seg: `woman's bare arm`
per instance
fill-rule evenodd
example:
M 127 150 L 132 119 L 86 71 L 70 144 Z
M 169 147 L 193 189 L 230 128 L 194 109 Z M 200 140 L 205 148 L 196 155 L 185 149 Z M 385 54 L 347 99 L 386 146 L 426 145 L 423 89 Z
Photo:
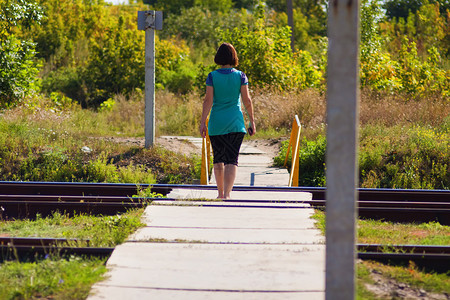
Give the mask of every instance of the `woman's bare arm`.
M 202 137 L 206 137 L 207 128 L 206 123 L 207 118 L 212 107 L 213 103 L 213 98 L 214 90 L 212 86 L 207 86 L 206 88 L 206 92 L 205 97 L 203 103 L 203 107 L 201 120 L 200 129 L 200 133 Z
M 253 104 L 249 93 L 248 86 L 249 85 L 242 85 L 241 88 L 241 95 L 243 103 L 249 117 L 250 123 L 251 132 L 248 133 L 253 136 L 256 132 L 256 130 L 254 116 Z

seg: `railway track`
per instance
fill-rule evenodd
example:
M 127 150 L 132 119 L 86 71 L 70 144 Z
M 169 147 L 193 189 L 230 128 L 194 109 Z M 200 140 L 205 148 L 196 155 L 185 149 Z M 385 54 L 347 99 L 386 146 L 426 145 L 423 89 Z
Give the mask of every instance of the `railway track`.
M 115 248 L 109 247 L 89 247 L 89 240 L 65 239 L 58 238 L 0 237 L 0 262 L 6 260 L 21 260 L 19 261 L 41 259 L 49 255 L 55 255 L 58 257 L 66 257 L 70 255 L 97 257 L 109 257 Z M 411 245 L 392 245 L 370 244 L 357 244 L 357 258 L 365 260 L 374 260 L 386 263 L 401 264 L 408 264 L 411 260 L 420 267 L 439 272 L 446 272 L 450 267 L 450 246 L 433 246 Z
M 166 198 L 142 198 L 134 197 L 140 188 L 148 188 L 149 185 L 119 184 L 95 183 L 62 183 L 40 182 L 0 182 L 0 216 L 5 219 L 20 218 L 32 218 L 38 213 L 43 216 L 49 215 L 56 210 L 68 213 L 85 213 L 97 215 L 111 215 L 123 212 L 129 209 L 145 207 L 149 202 L 156 200 L 160 201 L 175 200 Z M 381 189 L 358 189 L 358 215 L 363 218 L 380 219 L 401 222 L 422 222 L 437 221 L 444 225 L 450 225 L 450 190 L 403 190 Z M 281 194 L 285 191 L 299 191 L 312 193 L 312 200 L 306 202 L 316 208 L 324 208 L 326 204 L 325 198 L 326 188 L 263 187 L 237 186 L 235 190 L 243 191 L 247 190 L 270 191 L 277 191 Z M 166 195 L 173 189 L 215 189 L 215 186 L 193 185 L 177 185 L 157 184 L 150 187 L 153 192 Z M 246 202 L 252 202 L 253 206 L 258 203 L 263 207 L 265 203 L 270 202 L 284 203 L 276 199 L 270 201 L 264 200 L 244 200 L 234 199 L 226 201 L 232 205 L 237 202 L 244 206 Z
M 5 237 L 0 237 L 0 262 L 8 260 L 31 261 L 44 258 L 49 255 L 53 255 L 59 257 L 67 257 L 73 255 L 89 257 L 96 257 L 105 258 L 110 256 L 115 248 L 109 247 L 89 247 L 89 240 L 66 239 L 56 238 Z
M 375 260 L 383 263 L 407 265 L 412 261 L 418 266 L 427 270 L 446 273 L 450 268 L 450 246 L 439 246 L 407 245 L 392 245 L 370 244 L 357 244 L 357 258 L 364 260 Z

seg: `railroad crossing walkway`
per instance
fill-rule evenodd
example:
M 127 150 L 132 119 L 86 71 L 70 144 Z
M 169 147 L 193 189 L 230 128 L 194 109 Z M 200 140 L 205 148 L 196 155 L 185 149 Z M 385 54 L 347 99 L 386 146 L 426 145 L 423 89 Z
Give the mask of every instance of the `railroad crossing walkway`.
M 108 271 L 106 280 L 95 284 L 88 299 L 293 299 L 324 299 L 325 281 L 325 248 L 324 239 L 310 218 L 313 212 L 310 206 L 301 202 L 312 198 L 309 193 L 291 192 L 232 191 L 233 202 L 215 200 L 216 192 L 211 190 L 176 189 L 167 196 L 180 200 L 155 202 L 145 210 L 142 221 L 148 225 L 129 237 L 128 241 L 116 248 L 107 263 Z M 254 182 L 262 185 L 274 185 L 275 181 L 261 169 L 261 176 L 254 176 Z M 242 177 L 242 185 L 248 185 L 253 168 L 240 167 L 238 173 L 247 173 L 247 178 Z M 256 162 L 246 162 L 246 158 L 256 154 L 240 156 L 240 166 Z M 284 187 L 289 177 L 285 173 Z M 265 184 L 262 178 L 269 180 Z

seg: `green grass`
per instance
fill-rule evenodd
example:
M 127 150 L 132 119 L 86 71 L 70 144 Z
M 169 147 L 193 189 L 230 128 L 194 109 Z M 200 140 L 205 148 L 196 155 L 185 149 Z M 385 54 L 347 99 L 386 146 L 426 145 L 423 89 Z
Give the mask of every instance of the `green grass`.
M 113 247 L 123 242 L 132 233 L 138 228 L 145 225 L 139 220 L 143 210 L 131 210 L 125 214 L 110 216 L 96 216 L 80 215 L 73 217 L 55 212 L 52 216 L 44 218 L 39 217 L 35 220 L 0 221 L 0 235 L 16 237 L 44 237 L 63 238 L 90 239 L 90 247 Z
M 74 181 L 95 182 L 142 183 L 176 183 L 189 182 L 198 177 L 196 165 L 200 159 L 193 157 L 188 157 L 160 147 L 145 149 L 126 144 L 107 140 L 100 137 L 85 138 L 89 133 L 83 136 L 74 129 L 70 132 L 65 129 L 66 123 L 71 123 L 70 114 L 68 119 L 57 129 L 48 129 L 46 121 L 38 120 L 27 121 L 28 116 L 13 112 L 8 117 L 0 119 L 0 180 L 23 181 L 55 181 L 70 182 Z M 86 119 L 96 119 L 92 112 L 84 112 Z M 92 151 L 87 153 L 81 149 L 87 146 Z M 90 125 L 92 130 L 96 129 L 95 125 Z M 80 124 L 72 124 L 76 127 Z
M 450 245 L 450 227 L 441 224 L 437 222 L 433 222 L 417 224 L 411 223 L 398 223 L 386 221 L 374 220 L 365 220 L 361 219 L 357 221 L 357 235 L 358 243 L 395 245 L 396 244 L 429 245 Z M 316 227 L 321 230 L 322 234 L 325 234 L 325 212 L 321 210 L 316 210 L 312 218 L 316 220 Z
M 373 220 L 357 220 L 357 243 L 370 243 L 391 245 L 398 244 L 433 245 L 450 245 L 450 227 L 434 222 L 419 224 L 407 224 Z M 371 272 L 377 272 L 386 278 L 393 279 L 398 282 L 406 283 L 412 287 L 430 292 L 442 293 L 450 291 L 450 271 L 446 274 L 436 273 L 428 273 L 411 264 L 408 267 L 387 265 L 375 262 L 365 261 L 357 264 L 357 295 L 358 299 L 378 299 L 363 286 L 367 283 L 374 284 L 370 276 Z M 322 234 L 325 234 L 325 213 L 317 209 L 312 218 L 316 220 L 316 227 L 321 230 Z
M 450 290 L 450 274 L 424 272 L 418 268 L 412 263 L 407 267 L 386 265 L 381 263 L 370 261 L 364 261 L 357 265 L 357 285 L 358 289 L 357 292 L 361 299 L 380 299 L 374 297 L 365 288 L 364 283 L 375 284 L 370 276 L 371 273 L 376 273 L 381 275 L 385 278 L 394 280 L 399 283 L 404 283 L 415 289 L 422 289 L 428 292 L 437 293 L 448 293 Z
M 372 278 L 370 277 L 371 271 L 364 263 L 361 263 L 357 264 L 356 273 L 357 278 L 356 283 L 356 293 L 357 299 L 366 300 L 371 300 L 376 299 L 375 295 L 367 290 L 365 286 L 365 284 L 373 284 L 374 282 Z
M 0 264 L 0 299 L 35 299 L 39 298 L 54 299 L 85 299 L 89 293 L 92 284 L 102 279 L 103 274 L 107 271 L 105 264 L 105 260 L 91 259 L 83 259 L 79 257 L 72 257 L 67 260 L 63 259 L 51 258 L 35 262 L 23 263 L 11 261 Z
M 358 243 L 383 244 L 389 244 L 387 245 L 398 244 L 425 245 L 439 245 L 446 246 L 450 245 L 450 227 L 442 225 L 436 222 L 432 222 L 420 224 L 405 224 L 373 220 L 358 220 Z
M 450 189 L 450 176 L 448 172 L 449 163 L 448 158 L 450 154 L 449 148 L 450 132 L 445 126 L 433 128 L 429 126 L 415 125 L 386 127 L 379 125 L 368 125 L 361 129 L 359 161 L 361 187 L 372 188 L 393 188 L 416 189 Z
M 102 279 L 106 271 L 105 259 L 95 259 L 73 256 L 63 259 L 56 254 L 50 253 L 46 259 L 30 262 L 6 261 L 0 265 L 0 299 L 33 299 L 45 297 L 53 299 L 85 299 L 94 283 Z M 136 209 L 120 215 L 108 216 L 96 216 L 80 215 L 73 217 L 57 213 L 49 217 L 30 220 L 0 221 L 0 235 L 15 237 L 43 237 L 89 239 L 89 247 L 113 247 L 124 242 L 127 237 L 137 229 L 145 225 L 139 220 L 144 209 Z M 72 246 L 87 246 L 86 242 L 68 243 Z

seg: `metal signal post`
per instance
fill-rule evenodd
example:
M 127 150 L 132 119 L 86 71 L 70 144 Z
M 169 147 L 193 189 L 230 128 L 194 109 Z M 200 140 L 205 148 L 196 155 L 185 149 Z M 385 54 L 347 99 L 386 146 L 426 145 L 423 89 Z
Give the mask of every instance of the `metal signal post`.
M 155 30 L 162 30 L 162 11 L 151 11 L 138 11 L 138 30 L 145 30 L 145 147 L 148 148 L 154 145 L 155 137 Z

